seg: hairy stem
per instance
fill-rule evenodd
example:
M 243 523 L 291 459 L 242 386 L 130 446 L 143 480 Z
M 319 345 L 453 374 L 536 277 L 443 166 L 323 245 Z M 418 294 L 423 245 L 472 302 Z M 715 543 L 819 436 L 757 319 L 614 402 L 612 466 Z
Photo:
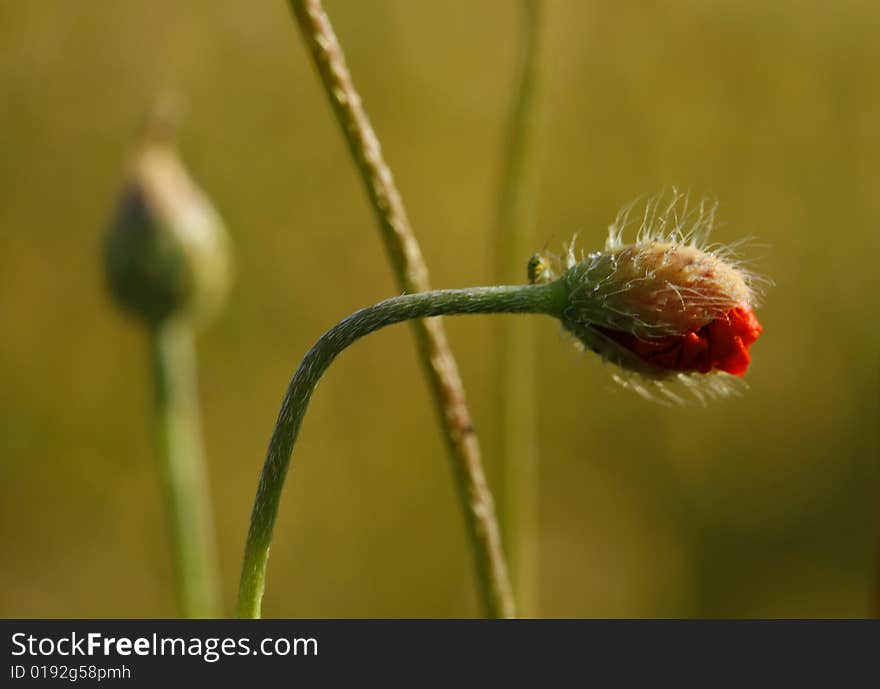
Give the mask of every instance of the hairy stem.
M 443 315 L 489 313 L 540 313 L 561 316 L 567 294 L 562 282 L 552 284 L 441 290 L 398 296 L 360 310 L 342 321 L 325 333 L 305 356 L 293 377 L 283 401 L 270 444 L 260 479 L 251 518 L 239 591 L 238 617 L 255 618 L 260 616 L 269 549 L 285 478 L 289 468 L 292 451 L 314 388 L 327 368 L 339 353 L 358 339 L 383 327 L 408 320 Z
M 202 444 L 196 378 L 196 361 L 193 332 L 188 322 L 172 319 L 151 330 L 151 342 L 154 377 L 158 465 L 165 507 L 169 522 L 179 606 L 182 616 L 190 618 L 212 618 L 218 616 L 218 579 L 212 515 Z
M 537 615 L 538 562 L 537 541 L 538 507 L 538 470 L 535 389 L 536 385 L 534 333 L 531 322 L 524 319 L 507 319 L 501 322 L 498 356 L 500 401 L 499 428 L 502 484 L 501 497 L 501 526 L 510 563 L 515 594 L 521 614 L 532 616 Z M 497 243 L 497 279 L 500 284 L 520 280 L 525 271 L 525 257 L 532 253 L 539 168 L 537 140 L 542 112 L 541 76 L 539 62 L 545 11 L 543 0 L 522 0 L 522 47 L 511 108 L 504 175 L 498 212 Z
M 477 580 L 484 613 L 490 617 L 513 617 L 515 608 L 492 497 L 486 481 L 479 447 L 456 362 L 449 348 L 441 320 L 436 319 L 413 323 L 418 352 L 450 455 L 456 487 L 474 554 Z M 338 40 L 319 0 L 290 0 L 291 7 L 371 202 L 399 289 L 405 293 L 430 291 L 428 271 L 389 167 L 384 159 L 379 141 L 370 123 L 354 85 Z

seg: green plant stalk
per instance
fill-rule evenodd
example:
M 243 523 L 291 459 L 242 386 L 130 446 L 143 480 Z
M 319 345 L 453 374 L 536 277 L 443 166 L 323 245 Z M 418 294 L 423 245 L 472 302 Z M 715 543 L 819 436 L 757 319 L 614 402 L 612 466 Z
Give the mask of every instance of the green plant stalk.
M 269 550 L 282 492 L 292 453 L 310 398 L 318 382 L 332 361 L 347 347 L 360 338 L 384 327 L 404 321 L 442 315 L 490 313 L 537 313 L 561 317 L 567 298 L 566 286 L 560 281 L 548 284 L 441 290 L 397 296 L 360 310 L 343 320 L 323 335 L 304 357 L 293 377 L 283 401 L 261 475 L 251 517 L 240 584 L 237 613 L 240 618 L 260 618 Z
M 212 514 L 202 445 L 197 391 L 194 337 L 191 325 L 185 319 L 169 319 L 150 331 L 155 390 L 156 436 L 159 475 L 171 534 L 172 552 L 179 606 L 182 616 L 189 618 L 218 618 L 218 578 Z
M 498 346 L 498 387 L 500 391 L 499 430 L 502 485 L 501 496 L 501 526 L 510 563 L 515 595 L 521 615 L 537 616 L 538 580 L 538 504 L 539 494 L 537 442 L 537 419 L 535 357 L 535 335 L 531 322 L 526 319 L 506 319 L 501 322 Z M 534 252 L 534 232 L 539 171 L 538 138 L 542 116 L 543 99 L 540 66 L 541 42 L 545 11 L 543 0 L 523 0 L 522 47 L 511 110 L 496 235 L 497 281 L 503 285 L 521 279 L 525 269 L 524 258 Z
M 441 320 L 434 319 L 413 323 L 418 352 L 450 456 L 456 488 L 474 555 L 478 591 L 484 613 L 487 617 L 514 617 L 515 608 L 493 500 L 485 478 L 478 440 L 474 429 L 456 362 L 449 347 Z M 370 123 L 354 85 L 338 40 L 319 0 L 290 0 L 290 5 L 363 183 L 374 212 L 399 289 L 406 294 L 431 290 L 427 269 L 391 171 L 384 159 L 379 141 Z

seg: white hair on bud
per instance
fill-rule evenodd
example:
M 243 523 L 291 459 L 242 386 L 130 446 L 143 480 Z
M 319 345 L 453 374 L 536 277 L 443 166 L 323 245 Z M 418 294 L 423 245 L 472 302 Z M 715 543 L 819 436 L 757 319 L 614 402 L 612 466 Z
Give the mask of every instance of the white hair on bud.
M 710 237 L 717 226 L 716 215 L 719 204 L 717 199 L 710 195 L 702 195 L 696 203 L 692 201 L 689 192 L 684 192 L 674 186 L 668 191 L 663 191 L 653 197 L 640 197 L 622 207 L 608 230 L 605 251 L 625 247 L 624 235 L 635 228 L 635 245 L 662 243 L 693 247 L 722 261 L 739 272 L 751 291 L 750 305 L 759 307 L 764 288 L 774 285 L 772 280 L 751 269 L 752 262 L 741 255 L 744 248 L 757 246 L 750 235 L 730 243 L 710 242 Z
M 609 228 L 609 237 L 606 243 L 607 250 L 623 246 L 622 235 L 637 222 L 639 223 L 636 233 L 636 244 L 656 242 L 689 245 L 705 251 L 707 239 L 714 227 L 718 201 L 710 196 L 701 197 L 697 203 L 692 203 L 689 194 L 673 187 L 669 193 L 664 192 L 652 197 L 637 199 L 625 206 L 618 214 L 614 222 Z
M 683 405 L 694 402 L 704 405 L 711 399 L 720 399 L 738 395 L 748 388 L 747 383 L 741 379 L 726 373 L 717 371 L 710 374 L 688 373 L 669 371 L 670 375 L 662 380 L 648 377 L 636 372 L 624 369 L 619 369 L 612 374 L 612 379 L 620 385 L 635 392 L 645 399 L 665 405 L 674 404 Z

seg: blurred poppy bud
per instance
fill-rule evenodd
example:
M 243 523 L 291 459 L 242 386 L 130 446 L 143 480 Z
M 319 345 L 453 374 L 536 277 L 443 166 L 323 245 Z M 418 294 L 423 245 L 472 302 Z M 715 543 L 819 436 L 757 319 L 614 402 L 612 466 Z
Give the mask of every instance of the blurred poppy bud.
M 676 195 L 665 206 L 660 198 L 648 202 L 635 243 L 625 245 L 620 238 L 628 216 L 611 226 L 610 237 L 604 249 L 576 259 L 571 248 L 562 278 L 568 295 L 562 323 L 582 344 L 612 362 L 647 379 L 659 380 L 718 372 L 742 377 L 751 361 L 749 348 L 763 331 L 753 311 L 755 303 L 753 276 L 730 259 L 725 251 L 705 247 L 715 210 L 704 203 L 688 212 L 686 196 Z
M 109 287 L 116 300 L 127 310 L 154 326 L 173 316 L 184 316 L 201 323 L 208 319 L 224 304 L 231 272 L 228 236 L 219 216 L 209 200 L 189 175 L 167 133 L 167 123 L 155 117 L 134 157 L 128 181 L 123 189 L 115 217 L 105 239 L 105 270 Z

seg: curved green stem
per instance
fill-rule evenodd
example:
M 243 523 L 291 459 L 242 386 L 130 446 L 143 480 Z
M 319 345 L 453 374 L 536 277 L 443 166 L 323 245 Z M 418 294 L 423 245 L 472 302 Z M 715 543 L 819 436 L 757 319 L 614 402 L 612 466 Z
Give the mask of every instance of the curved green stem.
M 239 617 L 256 618 L 260 616 L 269 550 L 284 483 L 294 445 L 312 393 L 322 375 L 338 354 L 358 339 L 383 327 L 404 321 L 443 315 L 490 313 L 540 313 L 560 316 L 566 300 L 565 286 L 560 282 L 543 285 L 483 287 L 454 290 L 441 290 L 398 296 L 360 310 L 345 319 L 324 334 L 304 357 L 292 379 L 281 407 L 260 479 L 251 517 L 241 577 L 237 612 Z M 491 595 L 501 595 L 497 581 L 482 579 L 479 584 Z M 491 572 L 490 568 L 480 567 L 479 572 Z
M 212 618 L 218 616 L 217 568 L 212 515 L 202 447 L 196 378 L 196 361 L 191 324 L 182 320 L 171 320 L 152 329 L 151 342 L 154 377 L 158 466 L 166 512 L 168 516 L 179 605 L 182 616 L 190 618 Z
M 536 378 L 534 332 L 530 322 L 519 319 L 506 319 L 501 325 L 498 354 L 499 428 L 502 485 L 500 517 L 503 536 L 510 563 L 514 589 L 521 614 L 528 616 L 537 614 L 538 561 L 537 544 L 538 500 L 537 415 L 534 390 Z M 544 0 L 522 0 L 521 54 L 511 107 L 504 171 L 498 214 L 497 243 L 497 281 L 507 283 L 520 279 L 524 271 L 523 258 L 534 251 L 533 239 L 540 165 L 538 140 L 544 100 L 540 58 L 546 10 Z

